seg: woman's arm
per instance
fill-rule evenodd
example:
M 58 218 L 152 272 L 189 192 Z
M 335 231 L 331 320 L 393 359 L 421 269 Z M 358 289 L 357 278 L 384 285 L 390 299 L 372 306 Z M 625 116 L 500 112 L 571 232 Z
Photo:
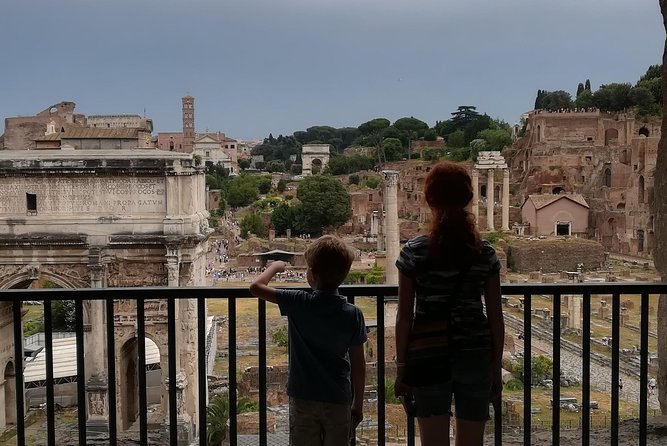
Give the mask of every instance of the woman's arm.
M 395 330 L 397 377 L 395 387 L 395 391 L 398 396 L 406 393 L 402 381 L 410 332 L 412 325 L 414 313 L 414 280 L 399 271 L 399 278 L 398 305 Z
M 502 356 L 504 344 L 505 330 L 501 301 L 500 274 L 496 273 L 487 280 L 484 293 L 485 299 L 486 311 L 491 333 L 492 351 L 492 375 L 496 381 L 500 378 L 500 371 L 502 367 Z

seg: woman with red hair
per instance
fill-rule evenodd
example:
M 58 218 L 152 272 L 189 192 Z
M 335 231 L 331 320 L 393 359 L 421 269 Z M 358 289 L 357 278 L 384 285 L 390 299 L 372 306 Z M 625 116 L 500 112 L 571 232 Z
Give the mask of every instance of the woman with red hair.
M 491 245 L 480 238 L 473 215 L 466 209 L 474 197 L 470 177 L 463 165 L 442 161 L 433 168 L 426 179 L 424 190 L 425 200 L 433 213 L 430 234 L 416 237 L 405 244 L 396 263 L 399 273 L 399 297 L 396 324 L 396 350 L 397 376 L 395 384 L 396 395 L 412 400 L 414 415 L 418 418 L 422 446 L 449 445 L 449 426 L 452 398 L 455 404 L 456 424 L 456 445 L 474 446 L 482 445 L 485 423 L 489 416 L 489 403 L 499 395 L 502 387 L 501 366 L 504 331 L 499 278 L 500 264 Z M 441 325 L 446 344 L 444 360 L 434 360 L 426 367 L 420 367 L 419 378 L 406 379 L 406 363 L 410 338 L 417 327 L 434 326 Z M 484 294 L 485 311 L 481 301 Z

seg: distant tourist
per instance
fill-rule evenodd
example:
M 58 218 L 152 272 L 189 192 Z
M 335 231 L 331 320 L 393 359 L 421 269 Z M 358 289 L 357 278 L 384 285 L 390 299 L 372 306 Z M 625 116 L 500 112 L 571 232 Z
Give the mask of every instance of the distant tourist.
M 286 270 L 285 262 L 275 261 L 251 284 L 250 290 L 253 295 L 270 302 L 278 304 L 282 315 L 288 316 L 289 352 L 289 369 L 288 378 L 290 446 L 347 445 L 354 430 L 363 418 L 363 396 L 365 384 L 365 359 L 363 345 L 367 339 L 363 313 L 338 293 L 338 288 L 347 275 L 354 259 L 354 253 L 340 238 L 333 236 L 323 236 L 308 247 L 304 255 L 308 266 L 306 277 L 313 292 L 272 288 L 267 285 L 275 275 Z
M 651 378 L 648 382 L 648 395 L 651 396 L 655 394 L 656 387 L 657 383 L 655 378 Z
M 396 263 L 399 271 L 399 296 L 396 323 L 396 352 L 397 374 L 394 393 L 403 398 L 404 407 L 418 417 L 422 446 L 448 445 L 452 397 L 456 407 L 456 445 L 482 446 L 485 424 L 489 417 L 489 402 L 498 402 L 502 388 L 501 367 L 504 333 L 499 274 L 500 264 L 491 245 L 481 240 L 472 215 L 466 209 L 473 197 L 471 179 L 464 166 L 444 161 L 433 168 L 425 181 L 424 196 L 432 212 L 432 227 L 430 233 L 412 239 L 404 246 Z M 486 307 L 486 316 L 482 304 L 483 291 Z

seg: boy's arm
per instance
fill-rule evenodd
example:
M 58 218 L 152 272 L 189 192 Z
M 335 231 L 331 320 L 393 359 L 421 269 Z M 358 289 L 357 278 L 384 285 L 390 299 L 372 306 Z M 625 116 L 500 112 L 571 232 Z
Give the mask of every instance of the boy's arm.
M 349 348 L 351 367 L 351 377 L 353 392 L 352 414 L 362 415 L 363 411 L 363 399 L 365 388 L 365 375 L 366 369 L 364 348 L 363 344 L 354 346 Z
M 276 289 L 267 285 L 277 273 L 284 272 L 286 267 L 286 263 L 281 261 L 274 261 L 252 282 L 249 289 L 252 294 L 264 300 L 272 303 L 276 303 Z

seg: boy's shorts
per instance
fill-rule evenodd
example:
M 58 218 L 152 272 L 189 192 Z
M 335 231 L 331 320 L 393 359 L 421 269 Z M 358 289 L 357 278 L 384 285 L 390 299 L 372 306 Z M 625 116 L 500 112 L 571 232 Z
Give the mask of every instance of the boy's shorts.
M 337 404 L 299 399 L 290 397 L 289 402 L 289 430 L 290 446 L 337 446 L 349 444 L 351 417 L 351 407 L 347 404 Z
M 490 393 L 491 387 L 490 350 L 469 350 L 456 352 L 456 357 L 451 359 L 451 380 L 440 384 L 424 387 L 416 387 L 412 389 L 415 398 L 416 412 L 416 417 L 423 417 L 445 415 L 452 416 L 451 405 L 453 396 L 456 412 L 456 418 L 471 421 L 488 421 L 489 413 Z

